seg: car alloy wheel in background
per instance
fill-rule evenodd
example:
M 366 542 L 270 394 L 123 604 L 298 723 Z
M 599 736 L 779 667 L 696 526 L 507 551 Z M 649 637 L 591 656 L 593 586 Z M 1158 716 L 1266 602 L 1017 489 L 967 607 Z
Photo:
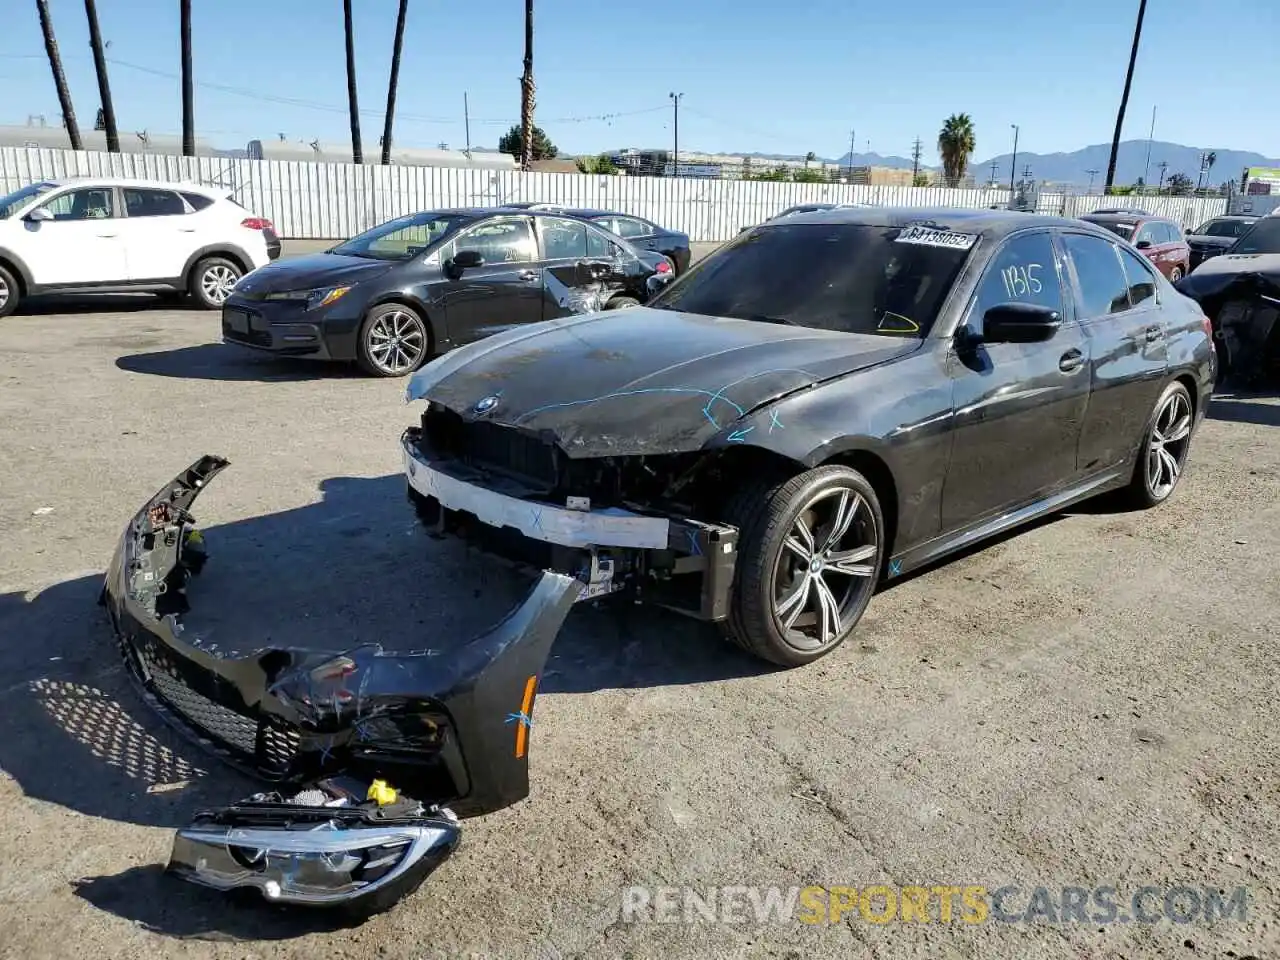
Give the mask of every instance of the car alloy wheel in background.
M 15 283 L 5 270 L 0 269 L 0 317 L 7 315 L 16 305 L 16 296 L 17 292 Z
M 416 370 L 426 358 L 429 347 L 429 334 L 423 319 L 412 309 L 396 304 L 390 304 L 373 310 L 364 324 L 360 347 L 361 365 L 369 372 L 379 376 L 390 377 L 403 376 Z
M 190 291 L 196 300 L 207 309 L 220 309 L 230 295 L 243 274 L 238 266 L 225 258 L 215 257 L 201 261 L 194 273 Z
M 1183 277 L 1183 270 L 1179 267 L 1174 267 L 1171 272 L 1169 278 L 1171 283 L 1176 283 Z

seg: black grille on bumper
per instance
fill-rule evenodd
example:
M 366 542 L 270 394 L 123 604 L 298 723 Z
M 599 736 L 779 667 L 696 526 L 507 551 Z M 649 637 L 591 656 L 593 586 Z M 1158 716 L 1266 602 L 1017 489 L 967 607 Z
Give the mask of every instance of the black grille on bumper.
M 492 470 L 550 487 L 555 485 L 559 476 L 563 454 L 554 444 L 515 428 L 484 421 L 466 423 L 454 412 L 433 407 L 422 418 L 424 438 L 434 451 L 481 469 Z

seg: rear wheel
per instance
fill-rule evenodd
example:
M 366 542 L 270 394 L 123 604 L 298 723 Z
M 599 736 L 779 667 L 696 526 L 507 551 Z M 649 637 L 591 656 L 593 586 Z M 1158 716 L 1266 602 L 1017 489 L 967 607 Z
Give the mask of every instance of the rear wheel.
M 365 372 L 378 377 L 399 377 L 411 373 L 423 364 L 429 355 L 431 343 L 430 334 L 425 321 L 413 308 L 397 303 L 379 305 L 370 311 L 360 329 L 357 361 Z
M 1183 269 L 1179 266 L 1175 266 L 1171 271 L 1169 278 L 1171 283 L 1177 283 L 1184 275 Z
M 1168 385 L 1156 403 L 1143 438 L 1131 480 L 1125 491 L 1125 497 L 1132 506 L 1141 509 L 1153 507 L 1167 500 L 1173 493 L 1181 479 L 1189 451 L 1194 421 L 1194 409 L 1190 393 L 1182 383 L 1176 381 Z
M 236 263 L 224 257 L 208 257 L 198 262 L 192 270 L 189 283 L 189 292 L 193 301 L 205 309 L 220 310 L 244 272 Z
M 884 520 L 875 490 L 862 474 L 846 466 L 819 467 L 782 482 L 761 481 L 743 487 L 730 502 L 727 521 L 739 527 L 739 548 L 729 616 L 722 626 L 728 637 L 745 650 L 765 660 L 788 667 L 812 662 L 835 649 L 853 632 L 876 588 L 884 555 Z
M 617 296 L 608 301 L 605 307 L 606 310 L 612 310 L 623 309 L 640 306 L 640 301 L 630 296 Z
M 8 316 L 16 310 L 20 297 L 19 285 L 15 277 L 5 268 L 0 265 L 0 317 Z

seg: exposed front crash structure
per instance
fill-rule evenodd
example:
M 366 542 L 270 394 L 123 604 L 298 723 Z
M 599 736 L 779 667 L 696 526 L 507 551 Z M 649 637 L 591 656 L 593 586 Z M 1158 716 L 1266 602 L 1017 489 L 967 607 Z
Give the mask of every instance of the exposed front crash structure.
M 1249 387 L 1280 375 L 1280 255 L 1237 255 L 1229 253 L 1214 258 L 1181 280 L 1176 289 L 1197 301 L 1211 321 L 1222 367 L 1222 380 Z
M 453 850 L 460 836 L 457 817 L 493 812 L 527 797 L 531 720 L 538 682 L 550 648 L 573 603 L 590 595 L 588 585 L 570 575 L 544 572 L 522 604 L 491 630 L 454 649 L 427 646 L 405 650 L 317 645 L 314 649 L 243 646 L 234 650 L 206 648 L 184 629 L 188 583 L 206 563 L 204 542 L 190 511 L 197 496 L 229 462 L 206 455 L 174 478 L 132 517 L 109 566 L 101 595 L 130 673 L 152 704 L 181 730 L 231 763 L 279 787 L 223 809 L 204 812 L 176 838 L 170 869 L 188 879 L 220 889 L 251 888 L 278 902 L 383 909 L 417 887 Z

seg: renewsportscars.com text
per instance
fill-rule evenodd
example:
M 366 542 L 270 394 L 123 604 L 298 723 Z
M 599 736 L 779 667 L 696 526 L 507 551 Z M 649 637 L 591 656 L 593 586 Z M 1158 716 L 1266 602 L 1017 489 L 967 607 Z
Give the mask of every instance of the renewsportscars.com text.
M 1248 888 L 1225 889 L 1212 886 L 1141 886 L 1124 893 L 1117 886 L 1024 886 L 1009 884 L 994 888 L 981 885 L 877 886 L 815 886 L 629 887 L 622 890 L 620 920 L 627 923 L 784 923 L 829 924 L 863 921 L 868 923 L 1055 924 L 1173 923 L 1180 924 L 1226 920 L 1247 921 Z

